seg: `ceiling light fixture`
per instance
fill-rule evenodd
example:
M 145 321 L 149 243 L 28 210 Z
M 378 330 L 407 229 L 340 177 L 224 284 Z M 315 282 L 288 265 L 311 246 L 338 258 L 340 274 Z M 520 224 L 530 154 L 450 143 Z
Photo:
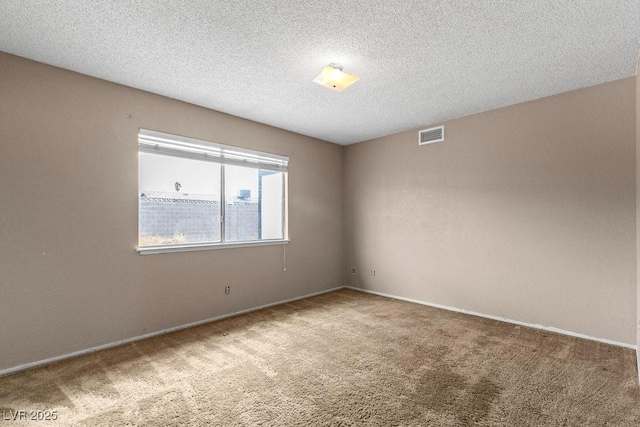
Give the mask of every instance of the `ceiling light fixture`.
M 348 74 L 342 71 L 343 67 L 339 64 L 333 63 L 326 66 L 323 70 L 313 81 L 327 88 L 340 92 L 359 80 L 359 76 Z

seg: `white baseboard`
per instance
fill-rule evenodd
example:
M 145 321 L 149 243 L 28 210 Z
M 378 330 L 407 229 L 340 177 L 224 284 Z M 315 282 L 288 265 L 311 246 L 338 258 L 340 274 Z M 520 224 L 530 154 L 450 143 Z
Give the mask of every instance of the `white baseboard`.
M 639 379 L 640 384 L 640 347 L 620 342 L 599 338 L 551 327 L 523 322 L 491 315 L 471 311 L 389 294 L 350 286 L 341 286 L 302 296 L 267 304 L 211 318 L 150 333 L 66 354 L 1 370 L 0 377 L 31 368 L 48 364 L 78 356 L 160 335 L 240 315 L 274 306 L 280 305 L 299 300 L 336 291 L 344 288 L 385 297 L 433 307 L 509 323 L 566 335 L 605 343 L 636 350 Z
M 270 307 L 284 304 L 303 299 L 336 291 L 337 290 L 344 289 L 344 285 L 330 289 L 321 291 L 306 295 L 285 300 L 267 304 L 239 311 L 178 326 L 114 342 L 50 358 L 13 367 L 8 369 L 0 370 L 0 377 L 38 366 L 45 365 L 70 358 L 87 354 L 152 337 L 196 326 L 248 313 Z
M 561 329 L 542 325 L 529 323 L 471 311 L 418 300 L 384 293 L 350 286 L 345 288 L 357 291 L 400 300 L 410 302 L 442 309 L 490 319 L 546 331 L 562 334 L 570 336 L 604 343 L 627 348 L 633 349 L 637 351 L 637 347 L 634 345 L 601 338 L 594 337 Z M 640 361 L 638 367 L 640 368 Z

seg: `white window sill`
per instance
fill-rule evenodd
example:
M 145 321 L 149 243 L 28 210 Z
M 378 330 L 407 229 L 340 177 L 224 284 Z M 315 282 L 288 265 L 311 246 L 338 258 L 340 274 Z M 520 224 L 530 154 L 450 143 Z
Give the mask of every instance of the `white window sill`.
M 281 245 L 288 244 L 291 240 L 262 240 L 258 241 L 231 242 L 221 243 L 213 243 L 201 244 L 181 245 L 149 246 L 136 248 L 136 251 L 141 255 L 164 253 L 196 251 L 219 249 L 260 246 Z

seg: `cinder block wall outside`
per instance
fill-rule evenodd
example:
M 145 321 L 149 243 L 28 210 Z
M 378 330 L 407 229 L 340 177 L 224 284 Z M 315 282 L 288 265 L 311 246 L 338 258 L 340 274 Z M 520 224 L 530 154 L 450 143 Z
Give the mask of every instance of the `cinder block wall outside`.
M 218 223 L 220 215 L 220 206 L 218 200 L 140 197 L 140 235 L 155 238 L 168 238 L 183 236 L 186 243 L 220 240 L 220 228 Z M 234 241 L 255 240 L 258 236 L 258 203 L 250 201 L 234 201 L 225 205 L 225 228 L 227 241 Z

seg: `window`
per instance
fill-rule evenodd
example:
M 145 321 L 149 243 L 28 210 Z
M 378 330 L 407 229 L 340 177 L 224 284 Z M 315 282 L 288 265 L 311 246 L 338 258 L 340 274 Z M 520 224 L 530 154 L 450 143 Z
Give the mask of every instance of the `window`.
M 288 157 L 281 156 L 147 130 L 139 130 L 139 249 L 141 253 L 162 252 L 174 250 L 191 250 L 230 245 L 279 243 L 286 242 L 286 192 Z

